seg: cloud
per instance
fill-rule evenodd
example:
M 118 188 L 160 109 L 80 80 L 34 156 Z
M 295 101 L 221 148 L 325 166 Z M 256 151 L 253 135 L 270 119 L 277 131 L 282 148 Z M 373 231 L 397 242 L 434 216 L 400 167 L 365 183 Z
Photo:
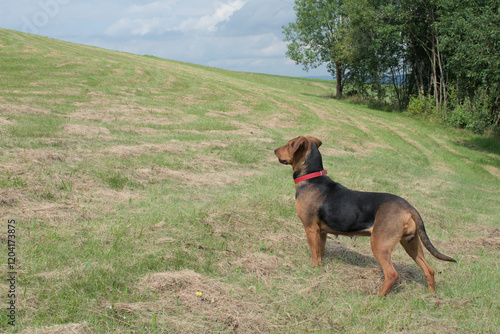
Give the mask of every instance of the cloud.
M 105 34 L 109 36 L 116 37 L 125 34 L 129 34 L 135 36 L 143 36 L 149 33 L 156 32 L 161 28 L 161 18 L 137 19 L 122 18 L 117 22 L 112 25 L 106 30 Z
M 169 32 L 176 31 L 184 33 L 199 32 L 205 32 L 212 33 L 217 31 L 217 25 L 222 22 L 229 21 L 233 14 L 243 8 L 247 0 L 234 0 L 234 1 L 219 4 L 211 14 L 205 15 L 198 14 L 201 12 L 207 12 L 207 9 L 201 10 L 200 9 L 191 11 L 188 15 L 169 16 L 172 12 L 172 5 L 175 1 L 157 1 L 144 5 L 135 5 L 128 7 L 125 11 L 125 17 L 121 18 L 106 29 L 105 34 L 111 37 L 128 36 L 143 36 L 151 34 L 161 35 Z
M 182 22 L 177 29 L 184 32 L 191 31 L 202 31 L 215 32 L 219 23 L 229 20 L 234 13 L 239 10 L 244 6 L 246 2 L 241 0 L 237 0 L 232 2 L 228 3 L 221 4 L 215 11 L 212 15 L 206 15 L 199 18 L 190 18 Z
M 60 4 L 58 12 L 42 27 L 36 27 L 39 34 L 63 40 L 133 53 L 153 55 L 164 58 L 234 70 L 291 75 L 306 75 L 301 66 L 297 66 L 285 56 L 286 45 L 283 41 L 282 26 L 295 19 L 292 0 L 110 0 L 106 1 L 98 0 L 74 1 L 50 0 L 18 0 L 5 2 L 0 12 L 0 20 L 2 27 L 23 31 L 24 19 L 33 21 L 35 16 L 46 14 L 43 4 L 54 1 Z M 323 67 L 323 73 L 327 73 Z

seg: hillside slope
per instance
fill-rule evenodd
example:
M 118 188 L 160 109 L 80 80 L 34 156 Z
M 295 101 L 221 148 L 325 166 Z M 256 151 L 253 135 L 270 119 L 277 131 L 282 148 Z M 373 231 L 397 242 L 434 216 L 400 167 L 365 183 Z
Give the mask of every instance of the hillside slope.
M 306 332 L 410 332 L 414 333 L 499 332 L 498 263 L 500 252 L 500 155 L 498 142 L 421 122 L 401 114 L 386 113 L 330 99 L 334 82 L 234 72 L 148 57 L 116 52 L 0 29 L 0 243 L 7 248 L 7 221 L 16 220 L 17 282 L 16 328 L 11 327 L 6 312 L 0 316 L 2 330 L 91 333 L 144 332 Z M 401 279 L 386 299 L 368 298 L 381 282 L 382 273 L 371 252 L 369 239 L 328 239 L 326 264 L 320 269 L 311 266 L 303 229 L 295 213 L 291 168 L 279 164 L 272 151 L 297 135 L 310 135 L 321 139 L 324 165 L 332 179 L 359 190 L 393 192 L 407 198 L 422 213 L 430 239 L 440 251 L 457 259 L 457 264 L 443 263 L 425 254 L 436 273 L 437 295 L 428 295 L 425 277 L 400 247 L 393 256 Z M 0 271 L 2 297 L 8 295 L 7 270 Z M 0 259 L 3 268 L 7 267 L 7 251 Z

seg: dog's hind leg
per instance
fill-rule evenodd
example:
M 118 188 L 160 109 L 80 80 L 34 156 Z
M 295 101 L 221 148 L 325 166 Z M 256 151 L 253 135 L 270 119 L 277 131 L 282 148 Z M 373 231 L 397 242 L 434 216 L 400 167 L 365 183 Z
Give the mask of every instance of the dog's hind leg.
M 376 218 L 371 237 L 371 247 L 377 261 L 382 268 L 384 275 L 384 283 L 378 294 L 380 296 L 384 296 L 392 287 L 398 278 L 399 276 L 393 265 L 391 258 L 391 255 L 395 247 L 396 247 L 402 236 L 402 228 L 400 224 L 390 223 L 394 217 L 388 216 L 380 216 Z
M 371 245 L 375 258 L 382 268 L 384 275 L 384 283 L 381 289 L 378 294 L 378 296 L 385 296 L 395 283 L 399 276 L 392 263 L 391 256 L 393 246 L 384 243 L 383 240 L 377 239 L 372 236 Z
M 401 239 L 401 244 L 404 248 L 410 257 L 417 263 L 424 273 L 426 277 L 430 293 L 435 291 L 434 270 L 431 268 L 425 259 L 424 256 L 421 243 L 417 234 L 414 239 L 408 242 L 404 239 Z

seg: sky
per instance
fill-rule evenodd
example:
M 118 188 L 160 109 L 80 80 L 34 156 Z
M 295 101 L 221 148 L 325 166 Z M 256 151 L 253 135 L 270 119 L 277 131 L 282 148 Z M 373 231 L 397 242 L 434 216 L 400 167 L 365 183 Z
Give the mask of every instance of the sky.
M 143 55 L 151 55 L 168 59 L 238 71 L 273 74 L 298 77 L 309 76 L 329 76 L 325 66 L 306 72 L 302 67 L 285 56 L 286 44 L 283 40 L 282 27 L 295 19 L 292 0 L 105 0 L 18 0 L 14 1 L 4 1 L 0 7 L 0 27 L 49 37 L 71 42 Z

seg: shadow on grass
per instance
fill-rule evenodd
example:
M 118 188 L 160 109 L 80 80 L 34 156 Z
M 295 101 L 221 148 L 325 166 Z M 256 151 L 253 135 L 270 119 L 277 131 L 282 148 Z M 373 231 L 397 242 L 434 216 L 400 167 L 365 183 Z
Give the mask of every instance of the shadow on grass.
M 462 141 L 455 141 L 456 144 L 464 147 L 482 152 L 492 153 L 500 156 L 500 140 L 496 138 L 492 137 L 476 137 L 471 139 Z
M 337 98 L 334 93 L 324 95 L 320 95 L 308 93 L 301 93 L 302 96 L 310 97 L 335 101 L 341 101 L 353 105 L 366 107 L 370 109 L 375 110 L 386 112 L 401 112 L 397 105 L 379 101 L 375 99 L 371 99 L 356 95 L 354 96 L 345 96 L 341 98 Z
M 358 253 L 347 245 L 341 242 L 331 241 L 327 241 L 327 244 L 325 254 L 325 259 L 339 260 L 344 263 L 350 265 L 367 268 L 368 267 L 378 266 L 378 263 L 373 256 L 369 256 Z
M 379 268 L 381 279 L 383 279 L 383 271 L 373 255 L 369 256 L 357 252 L 348 246 L 340 242 L 327 241 L 327 245 L 325 255 L 325 260 L 338 260 L 347 265 L 349 265 L 364 268 Z M 419 267 L 415 264 L 410 265 L 393 262 L 394 266 L 400 277 L 398 281 L 409 281 L 427 287 L 427 281 L 425 276 Z M 359 275 L 363 275 L 361 269 Z

